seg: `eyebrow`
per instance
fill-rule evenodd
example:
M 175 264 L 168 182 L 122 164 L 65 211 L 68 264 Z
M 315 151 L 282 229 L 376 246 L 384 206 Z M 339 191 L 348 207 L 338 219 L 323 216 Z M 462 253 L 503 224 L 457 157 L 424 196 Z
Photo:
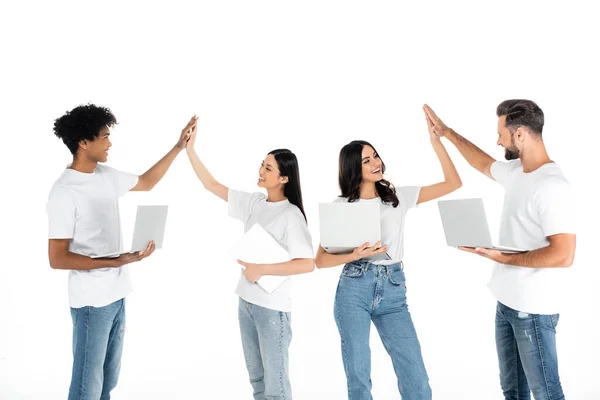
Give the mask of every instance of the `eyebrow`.
M 362 160 L 363 161 L 371 157 L 371 156 L 365 156 L 367 157 L 363 157 Z M 377 154 L 375 151 L 372 156 L 373 158 L 377 155 Z

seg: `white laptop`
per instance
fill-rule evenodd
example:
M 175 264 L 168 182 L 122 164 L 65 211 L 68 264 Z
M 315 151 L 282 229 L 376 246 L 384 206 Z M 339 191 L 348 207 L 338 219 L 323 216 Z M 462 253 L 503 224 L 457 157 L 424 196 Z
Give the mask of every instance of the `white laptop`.
M 236 259 L 249 263 L 266 264 L 272 264 L 290 261 L 290 256 L 268 232 L 257 223 L 250 228 L 245 234 L 243 238 L 236 243 L 230 250 L 230 255 Z M 270 275 L 263 275 L 256 283 L 259 287 L 267 293 L 271 294 L 290 276 Z
M 117 257 L 121 254 L 135 252 L 145 250 L 150 241 L 154 241 L 156 250 L 162 248 L 167 217 L 168 205 L 141 205 L 137 207 L 134 231 L 131 248 L 128 250 L 93 256 L 90 258 L 98 258 Z
M 438 204 L 446 239 L 448 246 L 459 247 L 496 249 L 506 253 L 515 253 L 524 252 L 527 250 L 501 245 L 495 245 L 492 241 L 485 213 L 483 201 L 480 197 L 472 199 L 466 199 L 438 201 Z
M 319 204 L 320 239 L 320 244 L 326 252 L 333 254 L 343 254 L 350 253 L 356 248 L 367 242 L 372 246 L 381 239 L 380 212 L 380 202 L 361 202 L 349 203 L 345 202 L 343 203 L 323 203 Z M 387 252 L 368 258 L 372 260 L 389 260 L 390 258 Z

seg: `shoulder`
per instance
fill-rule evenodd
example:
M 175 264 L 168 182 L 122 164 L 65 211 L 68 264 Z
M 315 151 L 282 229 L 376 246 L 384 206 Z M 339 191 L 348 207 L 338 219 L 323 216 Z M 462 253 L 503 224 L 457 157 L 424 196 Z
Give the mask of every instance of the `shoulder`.
M 307 223 L 304 216 L 301 211 L 297 206 L 290 203 L 286 208 L 284 212 L 284 216 L 288 224 L 293 225 L 302 225 L 306 227 Z

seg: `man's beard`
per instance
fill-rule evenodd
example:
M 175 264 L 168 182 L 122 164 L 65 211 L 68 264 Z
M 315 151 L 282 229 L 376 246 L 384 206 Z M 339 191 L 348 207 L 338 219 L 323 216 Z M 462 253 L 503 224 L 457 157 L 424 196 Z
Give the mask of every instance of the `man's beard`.
M 520 152 L 517 147 L 513 147 L 511 148 L 505 148 L 505 159 L 508 160 L 514 160 L 519 158 L 520 156 Z

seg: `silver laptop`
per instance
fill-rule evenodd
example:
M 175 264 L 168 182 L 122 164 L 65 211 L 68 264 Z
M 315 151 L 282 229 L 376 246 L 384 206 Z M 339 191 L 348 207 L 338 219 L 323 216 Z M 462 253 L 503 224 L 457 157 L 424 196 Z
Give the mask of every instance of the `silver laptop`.
M 466 199 L 438 201 L 438 204 L 446 239 L 448 246 L 459 247 L 496 249 L 506 253 L 515 253 L 524 252 L 527 250 L 501 245 L 495 245 L 492 241 L 485 213 L 483 201 L 480 197 L 473 199 Z
M 320 234 L 320 243 L 326 252 L 333 254 L 341 254 L 350 253 L 356 248 L 367 242 L 373 245 L 381 239 L 380 212 L 380 203 L 376 202 L 358 202 L 354 203 L 319 203 Z M 368 258 L 372 260 L 389 260 L 390 258 L 387 252 Z
M 121 254 L 135 252 L 145 250 L 150 241 L 154 241 L 156 250 L 162 248 L 167 217 L 168 205 L 140 205 L 137 208 L 132 244 L 130 250 L 126 250 L 105 254 L 93 256 L 90 258 L 97 258 L 116 257 Z

